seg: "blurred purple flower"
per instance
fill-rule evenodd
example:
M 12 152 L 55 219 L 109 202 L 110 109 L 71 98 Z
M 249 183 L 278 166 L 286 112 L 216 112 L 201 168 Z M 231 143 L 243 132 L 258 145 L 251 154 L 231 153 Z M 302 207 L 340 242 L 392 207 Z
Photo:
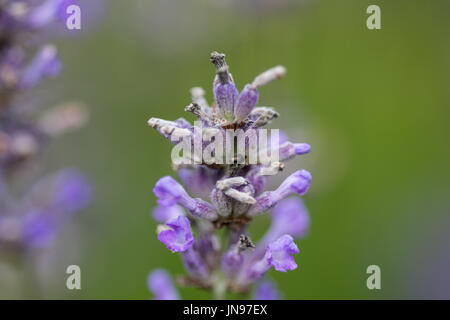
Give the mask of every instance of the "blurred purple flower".
M 281 299 L 281 295 L 273 281 L 267 279 L 258 284 L 255 289 L 253 297 L 253 300 L 279 300 Z
M 40 50 L 34 59 L 28 67 L 24 71 L 21 79 L 20 88 L 25 89 L 30 88 L 34 86 L 44 77 L 54 77 L 58 75 L 61 68 L 61 64 L 59 59 L 57 55 L 57 51 L 55 47 L 50 45 L 46 45 Z
M 84 209 L 88 206 L 92 199 L 93 191 L 91 186 L 84 175 L 74 170 L 65 170 L 58 174 L 55 180 L 54 189 L 53 202 L 55 207 L 69 213 L 73 213 Z
M 22 225 L 22 235 L 24 243 L 33 248 L 42 248 L 50 245 L 56 236 L 58 231 L 57 223 L 52 215 L 47 212 L 38 211 L 34 211 L 27 214 L 24 218 Z
M 179 296 L 170 276 L 167 272 L 161 269 L 157 269 L 150 273 L 147 279 L 148 288 L 153 294 L 155 300 L 178 300 Z

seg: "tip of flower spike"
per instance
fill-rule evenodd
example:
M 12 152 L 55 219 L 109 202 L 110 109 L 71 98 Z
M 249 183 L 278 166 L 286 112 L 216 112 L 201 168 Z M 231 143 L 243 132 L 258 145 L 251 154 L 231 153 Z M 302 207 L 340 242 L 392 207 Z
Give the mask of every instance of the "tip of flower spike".
M 210 56 L 210 60 L 212 64 L 213 63 L 217 70 L 219 70 L 227 66 L 225 60 L 225 54 L 221 53 L 216 52 L 218 51 L 213 51 Z
M 293 174 L 298 178 L 296 182 L 291 185 L 292 188 L 300 195 L 301 195 L 305 194 L 309 187 L 312 178 L 311 174 L 307 171 L 302 169 Z
M 311 149 L 311 146 L 309 144 L 305 143 L 299 143 L 294 145 L 294 151 L 296 155 L 299 155 L 309 153 Z

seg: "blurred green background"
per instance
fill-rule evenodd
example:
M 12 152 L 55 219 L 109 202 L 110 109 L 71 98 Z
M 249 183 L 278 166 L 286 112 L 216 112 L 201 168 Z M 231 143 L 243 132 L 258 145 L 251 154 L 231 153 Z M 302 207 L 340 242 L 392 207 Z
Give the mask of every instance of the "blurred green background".
M 311 143 L 312 153 L 288 163 L 289 170 L 304 168 L 312 172 L 312 187 L 304 198 L 313 221 L 308 237 L 298 242 L 301 252 L 296 258 L 300 268 L 292 273 L 270 273 L 288 299 L 337 298 L 369 299 L 450 297 L 450 275 L 438 270 L 450 270 L 449 234 L 450 162 L 450 1 L 441 0 L 344 0 L 311 0 L 289 5 L 284 1 L 265 1 L 269 6 L 256 5 L 258 1 L 227 1 L 131 1 L 109 0 L 98 23 L 86 26 L 79 36 L 57 39 L 64 64 L 63 76 L 47 84 L 60 98 L 83 101 L 91 109 L 91 120 L 86 129 L 56 141 L 47 155 L 49 167 L 77 166 L 91 178 L 96 190 L 95 203 L 76 220 L 81 234 L 76 242 L 78 254 L 66 249 L 57 256 L 61 265 L 79 264 L 82 271 L 82 291 L 72 292 L 65 288 L 65 269 L 55 270 L 45 294 L 47 298 L 78 298 L 147 299 L 146 276 L 155 267 L 165 267 L 173 274 L 184 273 L 180 257 L 169 252 L 155 237 L 156 224 L 148 215 L 156 200 L 151 190 L 159 177 L 172 173 L 170 165 L 170 144 L 145 123 L 152 116 L 173 120 L 181 116 L 194 120 L 182 110 L 190 102 L 189 89 L 194 86 L 204 87 L 211 102 L 214 69 L 209 62 L 209 53 L 215 49 L 225 54 L 239 89 L 268 67 L 282 63 L 288 70 L 287 77 L 260 90 L 260 104 L 274 106 L 282 116 L 272 126 L 284 129 L 295 141 Z M 381 6 L 382 30 L 366 29 L 366 9 L 371 3 Z M 366 268 L 372 264 L 380 265 L 382 290 L 368 291 Z M 193 289 L 181 289 L 182 298 L 209 298 L 207 293 Z M 268 226 L 267 216 L 255 221 L 253 232 L 260 236 Z

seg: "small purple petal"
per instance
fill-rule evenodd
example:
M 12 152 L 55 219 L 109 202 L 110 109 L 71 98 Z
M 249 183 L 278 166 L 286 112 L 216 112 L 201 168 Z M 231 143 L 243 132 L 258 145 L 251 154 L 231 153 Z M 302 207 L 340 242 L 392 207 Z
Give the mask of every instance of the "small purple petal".
M 273 266 L 275 270 L 285 272 L 289 270 L 293 270 L 297 268 L 297 264 L 291 254 L 298 254 L 299 250 L 297 246 L 294 242 L 292 237 L 286 234 L 282 236 L 273 242 L 268 245 L 264 259 L 266 260 L 269 265 Z
M 161 223 L 165 223 L 170 220 L 176 219 L 178 216 L 185 215 L 184 211 L 181 207 L 177 205 L 172 205 L 174 206 L 158 206 L 153 209 L 153 218 L 157 221 Z
M 74 170 L 66 170 L 57 175 L 54 187 L 53 202 L 54 207 L 58 210 L 70 213 L 74 213 L 84 209 L 88 206 L 92 199 L 93 190 L 91 186 L 85 177 L 85 176 Z
M 237 101 L 235 109 L 235 116 L 236 120 L 240 121 L 246 119 L 252 110 L 255 106 L 258 100 L 258 89 L 254 88 L 247 84 L 240 94 Z
M 46 212 L 38 211 L 33 211 L 28 213 L 24 219 L 22 226 L 22 238 L 25 243 L 31 247 L 36 248 L 42 248 L 48 246 L 53 241 L 56 236 L 58 232 L 58 227 L 56 222 L 51 215 Z
M 281 202 L 277 205 L 275 207 L 272 214 L 272 224 L 269 232 L 273 238 L 267 241 L 270 242 L 281 236 L 283 234 L 289 234 L 296 238 L 304 236 L 309 228 L 310 220 L 307 210 L 304 205 L 302 200 L 296 197 L 292 197 Z
M 218 217 L 216 211 L 212 205 L 205 201 L 199 198 L 194 199 L 190 197 L 182 186 L 170 176 L 165 176 L 157 182 L 153 191 L 158 198 L 159 198 L 158 203 L 164 206 L 171 206 L 175 204 L 178 204 L 187 209 L 191 215 L 210 220 L 214 220 Z
M 44 0 L 40 5 L 33 9 L 28 18 L 28 23 L 31 28 L 41 28 L 55 21 L 60 20 L 64 21 L 68 16 L 66 11 L 69 6 L 74 4 L 78 4 L 78 1 L 74 0 Z
M 219 108 L 226 118 L 230 120 L 233 116 L 234 110 L 234 106 L 237 100 L 238 92 L 234 84 L 230 82 L 224 84 L 220 83 L 215 87 L 214 92 L 215 99 Z
M 248 215 L 253 216 L 264 212 L 270 209 L 282 200 L 294 193 L 296 193 L 300 195 L 304 195 L 307 191 L 310 185 L 311 179 L 311 175 L 308 171 L 304 170 L 298 170 L 286 178 L 279 187 L 275 191 L 271 191 L 265 192 L 256 198 L 256 203 L 249 209 Z
M 182 186 L 170 176 L 165 176 L 158 181 L 155 186 L 153 190 L 154 194 L 158 197 L 158 204 L 165 206 L 171 206 L 177 204 L 181 200 L 191 199 L 190 198 Z
M 25 70 L 22 76 L 20 86 L 23 90 L 34 86 L 45 76 L 49 77 L 53 77 L 59 74 L 61 67 L 61 63 L 58 57 L 57 51 L 55 47 L 50 45 L 46 45 L 40 50 L 31 63 Z
M 147 284 L 149 289 L 153 294 L 155 300 L 179 300 L 179 295 L 177 291 L 169 274 L 165 270 L 157 269 L 150 273 L 147 279 Z
M 174 220 L 166 222 L 166 225 L 172 229 L 161 231 L 158 235 L 158 239 L 167 246 L 167 248 L 173 252 L 183 252 L 192 246 L 194 242 L 194 238 L 191 231 L 189 219 L 184 216 L 179 216 Z
M 295 144 L 288 141 L 289 142 L 284 142 L 279 148 L 278 153 L 279 151 L 279 157 L 280 161 L 284 161 L 289 160 L 298 155 L 309 153 L 311 149 L 310 145 L 306 143 L 297 143 Z

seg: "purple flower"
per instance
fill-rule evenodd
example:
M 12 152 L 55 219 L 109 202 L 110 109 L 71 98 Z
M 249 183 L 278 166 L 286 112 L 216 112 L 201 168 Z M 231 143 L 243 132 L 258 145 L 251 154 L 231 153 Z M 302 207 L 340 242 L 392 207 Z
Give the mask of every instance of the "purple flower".
M 66 10 L 70 5 L 79 3 L 75 0 L 44 0 L 41 4 L 32 10 L 28 18 L 28 23 L 33 29 L 41 28 L 57 20 L 57 19 L 64 20 L 67 18 Z
M 277 205 L 275 206 L 271 216 L 272 218 L 272 224 L 265 238 L 267 238 L 267 242 L 271 242 L 279 237 L 283 234 L 288 234 L 296 238 L 304 236 L 309 228 L 310 221 L 308 213 L 301 199 L 293 197 L 282 201 Z
M 182 186 L 172 178 L 169 176 L 165 176 L 157 182 L 153 191 L 158 198 L 159 198 L 158 203 L 164 206 L 171 206 L 175 204 L 178 204 L 187 209 L 192 215 L 204 218 L 204 219 L 213 220 L 217 218 L 217 214 L 215 210 L 212 205 L 203 200 L 198 198 L 194 199 L 190 197 Z
M 277 239 L 284 234 L 288 234 L 295 238 L 304 237 L 308 230 L 310 222 L 309 215 L 301 199 L 295 197 L 283 200 L 275 206 L 271 215 L 272 222 L 270 228 L 258 244 L 258 245 L 251 257 L 252 262 L 253 261 L 257 260 L 264 256 L 267 245 Z
M 298 254 L 299 250 L 294 242 L 292 237 L 286 234 L 282 236 L 273 242 L 268 245 L 264 258 L 269 265 L 273 266 L 275 270 L 285 272 L 289 270 L 293 270 L 297 268 L 297 264 L 291 254 Z
M 164 230 L 158 233 L 158 239 L 167 246 L 167 248 L 173 252 L 183 252 L 190 248 L 194 242 L 194 238 L 191 231 L 189 219 L 184 216 L 178 216 L 176 219 L 166 222 L 166 225 L 171 229 Z
M 179 295 L 175 287 L 169 274 L 165 270 L 157 269 L 150 273 L 147 279 L 147 284 L 149 289 L 153 294 L 155 300 L 179 300 Z
M 158 181 L 155 186 L 153 190 L 154 194 L 158 197 L 158 204 L 165 206 L 171 206 L 176 204 L 180 201 L 187 202 L 190 198 L 182 186 L 171 177 L 169 176 L 165 176 Z
M 260 283 L 257 286 L 254 292 L 253 299 L 254 300 L 279 300 L 281 299 L 281 295 L 274 282 L 270 280 L 265 280 Z
M 39 51 L 29 66 L 25 70 L 22 76 L 20 86 L 23 90 L 34 86 L 44 77 L 53 77 L 59 74 L 61 68 L 61 64 L 57 54 L 57 50 L 54 46 L 50 45 L 46 45 Z
M 92 199 L 92 187 L 84 176 L 75 170 L 65 170 L 57 175 L 54 187 L 53 203 L 56 208 L 69 213 L 74 213 L 84 209 L 88 206 Z
M 22 223 L 22 238 L 25 244 L 33 248 L 42 248 L 47 246 L 53 241 L 56 236 L 59 229 L 55 220 L 48 212 L 38 211 L 34 211 L 27 214 L 24 219 Z
M 295 193 L 302 195 L 306 193 L 309 187 L 311 179 L 311 175 L 308 171 L 304 170 L 298 170 L 285 179 L 281 185 L 274 191 L 265 192 L 256 198 L 256 203 L 250 209 L 248 213 L 250 216 L 254 216 L 258 214 L 262 213 L 272 208 L 279 202 L 289 196 Z
M 309 153 L 311 149 L 310 145 L 309 145 L 305 143 L 296 143 L 296 144 L 289 142 L 283 142 L 285 143 L 281 144 L 278 151 L 280 160 L 283 161 L 289 160 L 298 155 Z

